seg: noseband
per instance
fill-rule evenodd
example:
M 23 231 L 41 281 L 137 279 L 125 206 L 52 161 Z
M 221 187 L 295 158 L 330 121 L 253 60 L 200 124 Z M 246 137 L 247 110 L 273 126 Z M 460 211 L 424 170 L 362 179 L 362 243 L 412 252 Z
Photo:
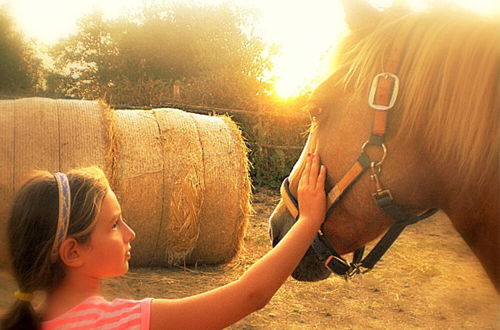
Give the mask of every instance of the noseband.
M 327 215 L 331 213 L 340 199 L 361 176 L 370 168 L 370 175 L 375 187 L 375 191 L 372 196 L 379 207 L 394 220 L 394 223 L 370 252 L 363 258 L 365 247 L 360 248 L 354 252 L 352 262 L 347 261 L 330 245 L 320 230 L 313 240 L 312 247 L 316 254 L 333 273 L 349 278 L 355 275 L 371 270 L 408 225 L 415 223 L 436 213 L 438 209 L 431 209 L 419 215 L 410 214 L 403 211 L 394 201 L 390 190 L 383 187 L 379 177 L 381 173 L 382 166 L 387 154 L 385 139 L 388 112 L 394 106 L 399 90 L 399 77 L 395 74 L 399 71 L 400 57 L 406 35 L 401 32 L 395 41 L 386 64 L 386 71 L 378 74 L 373 79 L 368 99 L 368 106 L 374 110 L 374 119 L 370 138 L 362 145 L 360 154 L 357 160 L 347 172 L 327 194 Z M 289 181 L 287 177 L 283 182 L 280 189 L 282 200 L 290 213 L 297 221 L 299 214 L 298 204 L 289 187 Z M 383 156 L 378 160 L 372 160 L 365 151 L 370 146 L 380 148 Z

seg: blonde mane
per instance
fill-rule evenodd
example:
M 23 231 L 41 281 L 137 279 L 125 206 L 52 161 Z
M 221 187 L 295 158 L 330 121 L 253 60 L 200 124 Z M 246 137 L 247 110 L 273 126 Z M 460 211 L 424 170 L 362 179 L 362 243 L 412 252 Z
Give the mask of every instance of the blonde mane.
M 354 32 L 340 45 L 336 59 L 337 74 L 341 74 L 343 87 L 357 91 L 353 97 L 365 99 L 374 74 L 384 71 L 384 61 L 397 34 L 407 30 L 409 35 L 401 61 L 399 76 L 401 81 L 399 98 L 393 111 L 402 112 L 400 122 L 389 132 L 394 138 L 414 140 L 417 136 L 422 148 L 436 156 L 436 161 L 449 163 L 450 170 L 469 187 L 478 187 L 485 183 L 494 184 L 493 189 L 498 189 L 500 132 L 499 128 L 500 108 L 499 69 L 500 47 L 500 19 L 482 17 L 457 10 L 448 9 L 425 13 L 411 13 L 397 17 L 388 12 L 377 26 L 367 31 Z

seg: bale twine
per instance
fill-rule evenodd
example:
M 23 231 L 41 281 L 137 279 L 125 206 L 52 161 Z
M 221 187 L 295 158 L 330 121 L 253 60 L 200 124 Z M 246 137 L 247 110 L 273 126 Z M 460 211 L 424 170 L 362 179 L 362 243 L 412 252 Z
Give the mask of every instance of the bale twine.
M 103 114 L 107 108 L 98 102 L 70 100 L 55 100 L 43 98 L 29 98 L 14 100 L 4 100 L 0 101 L 0 169 L 0 264 L 7 264 L 6 231 L 6 222 L 11 202 L 15 192 L 33 170 L 66 171 L 72 168 L 96 165 L 106 169 L 106 151 L 109 145 L 103 124 Z
M 0 233 L 0 264 L 7 263 L 5 228 L 8 209 L 15 192 L 32 170 L 41 169 L 53 172 L 94 165 L 104 169 L 120 201 L 124 215 L 137 233 L 133 251 L 132 265 L 167 266 L 175 264 L 223 263 L 232 259 L 239 250 L 250 212 L 250 183 L 248 172 L 247 150 L 240 131 L 229 118 L 193 114 L 174 109 L 112 111 L 104 104 L 96 101 L 58 100 L 39 98 L 0 101 L 0 137 L 3 142 L 0 146 Z
M 175 109 L 156 109 L 151 111 L 135 110 L 119 110 L 114 112 L 116 133 L 118 143 L 116 180 L 117 190 L 124 214 L 129 220 L 137 234 L 132 264 L 143 266 L 206 263 L 222 263 L 231 260 L 239 250 L 245 228 L 250 212 L 250 182 L 248 177 L 247 150 L 239 130 L 233 122 L 227 118 L 193 114 Z

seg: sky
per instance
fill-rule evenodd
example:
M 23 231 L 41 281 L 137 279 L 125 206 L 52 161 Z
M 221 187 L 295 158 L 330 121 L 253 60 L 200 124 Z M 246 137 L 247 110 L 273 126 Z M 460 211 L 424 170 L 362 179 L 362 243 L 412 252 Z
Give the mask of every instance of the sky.
M 230 0 L 229 1 L 248 8 L 256 8 L 262 13 L 256 29 L 265 41 L 279 45 L 281 49 L 280 54 L 274 58 L 274 68 L 271 75 L 276 77 L 275 89 L 278 95 L 285 97 L 295 95 L 313 87 L 325 76 L 328 70 L 328 59 L 332 48 L 346 29 L 343 12 L 340 0 Z M 15 19 L 18 27 L 28 37 L 49 45 L 77 31 L 77 22 L 79 18 L 97 9 L 103 12 L 106 18 L 115 18 L 140 6 L 141 2 L 150 0 L 0 0 L 0 5 L 6 5 Z M 500 0 L 448 0 L 466 8 L 483 14 L 500 13 Z M 412 0 L 408 2 L 414 10 L 425 10 L 430 0 Z M 379 8 L 385 8 L 391 6 L 392 0 L 367 0 L 372 6 Z M 218 4 L 229 0 L 196 0 L 201 3 Z

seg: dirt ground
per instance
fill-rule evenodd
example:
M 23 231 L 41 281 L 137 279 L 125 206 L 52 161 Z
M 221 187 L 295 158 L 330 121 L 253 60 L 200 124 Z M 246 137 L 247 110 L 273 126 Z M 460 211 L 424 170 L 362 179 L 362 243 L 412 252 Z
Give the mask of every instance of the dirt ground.
M 230 329 L 416 329 L 500 329 L 500 303 L 499 298 L 478 262 L 454 230 L 446 217 L 441 214 L 408 228 L 373 271 L 346 282 L 343 278 L 331 276 L 326 280 L 314 283 L 304 283 L 289 279 L 266 307 L 233 325 Z M 268 218 L 279 198 L 276 191 L 259 188 L 254 197 L 255 214 L 251 219 L 245 239 L 245 249 L 235 261 L 228 265 L 192 268 L 154 269 L 132 269 L 125 277 L 106 280 L 104 294 L 108 298 L 181 297 L 202 292 L 227 283 L 237 278 L 270 248 L 267 231 Z M 0 271 L 0 314 L 13 302 L 14 282 L 5 269 Z

